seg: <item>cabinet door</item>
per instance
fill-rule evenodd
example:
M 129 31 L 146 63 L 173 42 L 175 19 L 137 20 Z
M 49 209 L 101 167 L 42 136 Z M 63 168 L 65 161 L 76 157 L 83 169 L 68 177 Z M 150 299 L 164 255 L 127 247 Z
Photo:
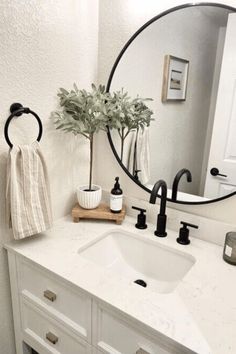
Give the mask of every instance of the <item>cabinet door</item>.
M 28 341 L 32 344 L 26 344 L 24 341 L 23 346 L 23 354 L 51 354 L 51 352 L 46 349 L 48 348 L 44 348 L 46 347 L 42 345 L 37 342 L 37 343 L 32 339 L 31 339 Z M 90 346 L 91 345 L 85 343 L 84 346 L 85 347 L 81 349 L 83 350 L 78 351 L 75 353 L 73 354 L 85 354 L 83 353 L 90 354 L 97 354 L 99 353 L 94 351 L 95 349 Z
M 166 341 L 156 338 L 150 334 L 150 336 L 142 331 L 142 326 L 141 328 L 114 311 L 103 305 L 93 305 L 93 346 L 97 348 L 97 354 L 102 353 L 111 354 L 158 354 L 183 353 L 186 351 L 173 350 L 169 350 L 170 347 Z
M 65 325 L 77 331 L 78 335 L 90 342 L 91 342 L 91 299 L 87 294 L 67 284 L 55 275 L 48 271 L 43 270 L 38 266 L 19 258 L 17 263 L 19 278 L 18 280 L 19 284 L 19 288 L 21 296 L 35 303 L 46 311 L 53 317 L 60 321 L 63 321 Z
M 91 354 L 92 348 L 86 341 L 81 339 L 76 333 L 67 329 L 62 322 L 58 322 L 47 315 L 38 307 L 23 299 L 21 302 L 22 314 L 22 328 L 24 341 L 41 354 Z

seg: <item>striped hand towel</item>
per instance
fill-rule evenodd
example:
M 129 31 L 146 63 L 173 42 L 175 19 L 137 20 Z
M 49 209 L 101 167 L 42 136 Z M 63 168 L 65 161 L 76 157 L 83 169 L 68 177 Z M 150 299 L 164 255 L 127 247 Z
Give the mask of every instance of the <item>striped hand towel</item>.
M 44 231 L 52 226 L 52 217 L 50 195 L 48 176 L 45 161 L 39 146 L 38 142 L 34 142 L 32 145 L 13 146 L 9 153 L 7 168 L 7 189 L 6 191 L 8 220 L 13 231 L 13 235 L 16 240 L 21 239 Z

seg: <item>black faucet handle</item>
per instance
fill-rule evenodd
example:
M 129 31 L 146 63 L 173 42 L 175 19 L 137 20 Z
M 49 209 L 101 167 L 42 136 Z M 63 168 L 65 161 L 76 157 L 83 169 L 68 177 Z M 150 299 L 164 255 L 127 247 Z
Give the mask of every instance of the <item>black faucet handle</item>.
M 144 213 L 147 211 L 145 209 L 133 206 L 132 205 L 132 209 L 138 210 L 139 211 Z
M 179 223 L 181 224 L 185 227 L 188 228 L 186 227 L 191 227 L 197 229 L 199 228 L 197 225 L 182 221 Z
M 135 225 L 136 228 L 141 229 L 145 229 L 147 228 L 146 219 L 146 215 L 144 213 L 147 211 L 144 209 L 140 208 L 133 206 L 132 205 L 132 209 L 134 209 L 140 211 L 140 212 L 137 217 L 137 223 Z
M 193 228 L 198 229 L 198 226 L 187 222 L 181 221 L 180 223 L 184 226 L 180 228 L 179 232 L 179 236 L 176 241 L 181 244 L 184 245 L 188 245 L 190 243 L 189 236 L 189 231 L 188 227 L 192 227 Z

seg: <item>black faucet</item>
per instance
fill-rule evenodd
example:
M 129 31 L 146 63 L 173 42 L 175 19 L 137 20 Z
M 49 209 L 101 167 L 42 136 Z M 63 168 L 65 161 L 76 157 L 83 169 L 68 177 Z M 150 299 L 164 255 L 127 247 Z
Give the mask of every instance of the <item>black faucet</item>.
M 164 237 L 167 235 L 166 228 L 166 220 L 167 218 L 165 214 L 166 208 L 167 190 L 167 186 L 165 181 L 163 180 L 158 180 L 153 187 L 150 198 L 149 202 L 152 204 L 155 204 L 159 189 L 161 188 L 161 194 L 160 211 L 157 217 L 157 227 L 155 232 L 154 233 L 155 235 L 160 237 Z
M 179 182 L 181 178 L 185 173 L 187 177 L 187 182 L 192 182 L 192 177 L 191 173 L 188 169 L 184 168 L 180 170 L 179 170 L 174 179 L 172 187 L 172 201 L 176 201 L 177 199 L 177 195 Z

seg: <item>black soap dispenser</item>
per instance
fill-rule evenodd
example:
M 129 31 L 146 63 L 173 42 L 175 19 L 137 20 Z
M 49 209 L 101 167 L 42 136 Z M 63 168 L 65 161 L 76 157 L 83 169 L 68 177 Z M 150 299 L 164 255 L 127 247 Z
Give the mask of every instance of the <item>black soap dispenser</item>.
M 122 209 L 123 199 L 123 192 L 121 188 L 120 187 L 119 181 L 119 177 L 116 177 L 115 180 L 116 181 L 110 195 L 110 208 L 111 212 L 116 213 L 120 213 Z

